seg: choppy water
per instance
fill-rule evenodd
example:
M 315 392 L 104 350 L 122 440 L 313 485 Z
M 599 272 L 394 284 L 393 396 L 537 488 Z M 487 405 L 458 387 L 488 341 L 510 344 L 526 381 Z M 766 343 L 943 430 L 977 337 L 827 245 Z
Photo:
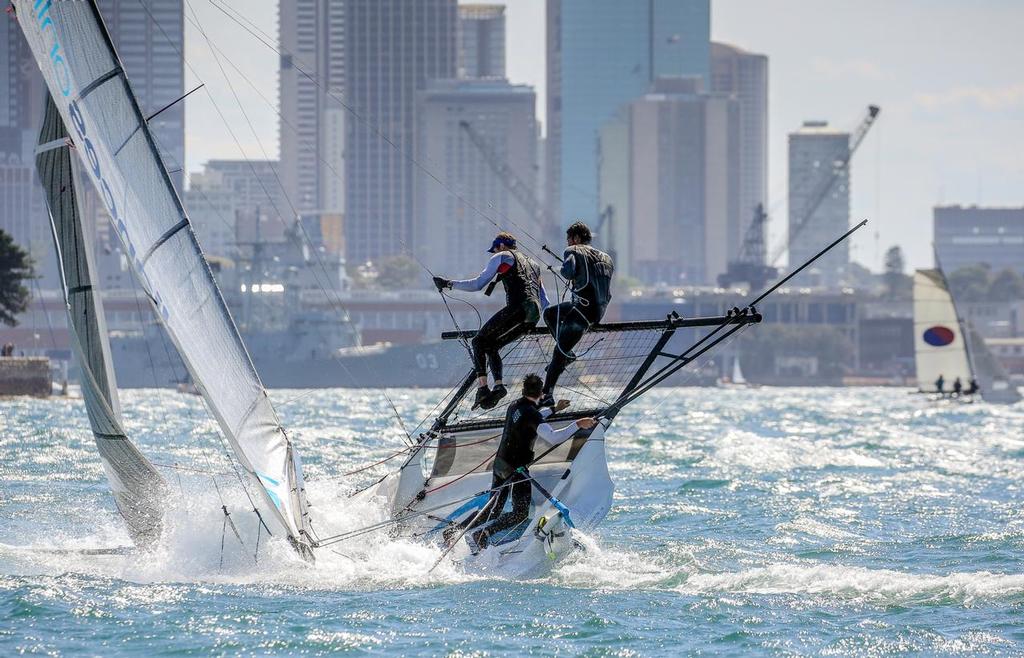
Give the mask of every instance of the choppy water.
M 445 565 L 428 575 L 436 550 L 375 535 L 342 545 L 309 568 L 264 536 L 258 566 L 252 560 L 256 531 L 198 398 L 164 391 L 128 391 L 123 397 L 128 426 L 154 462 L 223 473 L 215 477 L 244 536 L 247 551 L 228 533 L 222 559 L 220 503 L 208 473 L 166 470 L 175 495 L 165 540 L 153 554 L 83 555 L 30 550 L 106 547 L 129 543 L 111 503 L 80 400 L 0 400 L 0 653 L 128 655 L 210 653 L 404 655 L 410 654 L 721 655 L 1018 655 L 1024 652 L 1024 408 L 937 404 L 893 389 L 664 389 L 620 415 L 606 443 L 617 488 L 614 508 L 583 554 L 562 563 L 546 578 L 523 583 L 471 577 Z M 273 395 L 303 454 L 320 532 L 365 523 L 376 511 L 346 508 L 343 493 L 371 479 L 375 471 L 340 479 L 330 477 L 386 455 L 400 444 L 400 431 L 378 392 L 327 391 L 310 394 L 280 390 Z M 399 391 L 392 395 L 410 427 L 436 403 L 437 391 Z

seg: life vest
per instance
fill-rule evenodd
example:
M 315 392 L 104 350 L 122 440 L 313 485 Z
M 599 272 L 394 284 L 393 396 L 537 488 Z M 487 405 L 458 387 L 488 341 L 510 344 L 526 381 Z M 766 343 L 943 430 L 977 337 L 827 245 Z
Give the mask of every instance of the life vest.
M 582 304 L 599 311 L 600 316 L 611 300 L 611 281 L 614 271 L 614 264 L 609 255 L 588 245 L 571 245 L 566 250 L 567 254 L 575 260 L 573 280 L 570 282 L 574 298 L 584 300 Z
M 501 282 L 504 288 L 506 296 L 506 305 L 511 308 L 523 307 L 527 312 L 528 320 L 532 319 L 535 323 L 539 319 L 541 272 L 540 266 L 531 259 L 514 251 L 508 251 L 514 262 L 513 266 L 498 276 L 497 281 Z

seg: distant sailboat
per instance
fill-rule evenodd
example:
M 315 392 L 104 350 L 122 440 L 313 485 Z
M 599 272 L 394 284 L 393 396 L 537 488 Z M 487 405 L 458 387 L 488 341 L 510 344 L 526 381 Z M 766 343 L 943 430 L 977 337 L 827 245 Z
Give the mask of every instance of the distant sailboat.
M 1020 393 L 1010 383 L 1006 374 L 987 348 L 979 335 L 971 328 L 966 329 L 957 312 L 954 300 L 941 269 L 916 270 L 913 281 L 913 300 L 915 351 L 915 359 L 919 391 L 935 393 L 951 393 L 955 381 L 959 379 L 965 392 L 973 381 L 977 381 L 981 398 L 988 402 L 1012 404 L 1020 399 Z M 943 386 L 941 392 L 938 385 L 941 376 Z
M 740 360 L 738 356 L 736 356 L 733 361 L 732 383 L 738 385 L 746 385 L 747 381 L 744 376 L 741 369 Z

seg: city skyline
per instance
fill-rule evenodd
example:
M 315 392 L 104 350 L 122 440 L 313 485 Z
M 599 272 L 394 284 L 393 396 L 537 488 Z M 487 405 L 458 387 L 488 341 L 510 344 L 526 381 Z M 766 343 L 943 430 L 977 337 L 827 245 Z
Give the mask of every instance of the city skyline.
M 1012 145 L 1024 139 L 1024 123 L 1018 117 L 1024 106 L 1024 86 L 1013 83 L 1014 26 L 1024 21 L 1024 7 L 1001 1 L 987 3 L 985 13 L 945 0 L 926 2 L 915 0 L 894 8 L 877 0 L 851 8 L 836 0 L 815 4 L 816 12 L 806 12 L 807 2 L 787 0 L 756 4 L 731 0 L 712 1 L 711 39 L 769 56 L 770 73 L 769 122 L 769 251 L 784 241 L 786 217 L 786 138 L 807 119 L 826 119 L 837 128 L 851 130 L 869 103 L 882 105 L 884 115 L 855 158 L 850 217 L 872 219 L 871 227 L 852 243 L 851 258 L 878 272 L 885 249 L 896 243 L 904 247 L 909 267 L 931 267 L 931 218 L 933 206 L 952 203 L 1009 206 L 1022 206 L 1019 185 L 1024 169 Z M 276 55 L 211 7 L 196 2 L 186 12 L 187 55 L 233 126 L 246 126 L 195 26 L 201 22 L 218 43 L 233 43 L 244 56 L 232 57 L 268 100 L 277 101 Z M 544 1 L 530 0 L 507 4 L 507 69 L 510 82 L 535 86 L 539 118 L 543 120 L 546 91 L 544 83 Z M 199 169 L 206 159 L 242 157 L 205 96 L 196 93 L 186 102 L 188 171 Z M 270 158 L 277 157 L 277 116 L 251 87 L 235 80 L 236 89 Z M 276 1 L 260 0 L 249 3 L 243 13 L 276 39 Z M 265 157 L 248 129 L 235 129 L 248 157 Z M 915 28 L 925 13 L 935 27 L 926 34 Z M 938 36 L 962 31 L 957 49 Z M 801 15 L 801 25 L 791 25 L 788 16 Z M 188 88 L 196 84 L 189 73 Z

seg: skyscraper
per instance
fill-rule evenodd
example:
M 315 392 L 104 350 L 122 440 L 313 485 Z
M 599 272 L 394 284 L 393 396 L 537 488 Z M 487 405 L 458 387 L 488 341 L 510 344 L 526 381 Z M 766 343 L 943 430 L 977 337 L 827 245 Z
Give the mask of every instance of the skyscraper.
M 314 212 L 326 207 L 341 211 L 335 207 L 344 197 L 344 168 L 343 164 L 345 111 L 337 99 L 344 97 L 346 75 L 345 0 L 290 0 L 279 4 L 279 35 L 281 50 L 279 79 L 281 111 L 280 131 L 281 175 L 287 197 L 300 213 Z
M 185 119 L 184 102 L 176 102 L 184 93 L 184 23 L 183 0 L 148 0 L 144 3 L 137 0 L 97 0 L 100 12 L 122 61 L 143 113 L 149 116 L 173 103 L 149 122 L 165 164 L 179 193 L 183 188 L 185 157 Z
M 547 0 L 547 147 L 548 185 L 545 197 L 553 214 L 565 224 L 579 218 L 590 220 L 597 214 L 597 143 L 599 127 L 624 105 L 646 92 L 657 76 L 699 76 L 707 90 L 710 73 L 710 0 L 644 0 L 637 2 L 624 2 L 620 0 Z
M 524 239 L 526 234 L 539 237 L 541 228 L 529 210 L 523 207 L 508 190 L 504 181 L 493 172 L 483 151 L 475 145 L 461 122 L 465 121 L 484 144 L 488 152 L 498 158 L 532 189 L 536 188 L 535 168 L 537 143 L 536 98 L 532 87 L 510 84 L 503 80 L 434 80 L 420 93 L 417 108 L 417 160 L 438 165 L 436 173 L 460 195 L 459 199 L 420 170 L 416 172 L 416 207 L 413 244 L 421 260 L 454 276 L 468 276 L 478 271 L 496 230 L 494 222 Z M 488 214 L 484 217 L 474 207 Z
M 9 234 L 16 243 L 30 252 L 36 262 L 37 273 L 42 275 L 46 286 L 56 285 L 56 265 L 45 205 L 35 169 L 34 154 L 45 100 L 45 86 L 35 61 L 16 21 L 5 16 L 0 25 L 0 228 Z
M 458 6 L 459 59 L 458 64 L 458 73 L 460 78 L 505 78 L 505 18 L 503 5 L 479 4 L 469 4 Z
M 350 263 L 374 260 L 404 252 L 412 236 L 414 165 L 411 156 L 414 146 L 416 92 L 425 87 L 428 80 L 455 78 L 457 57 L 455 0 L 347 0 L 345 4 L 346 41 L 346 98 L 365 121 L 347 121 L 345 160 L 346 178 L 345 240 Z
M 747 52 L 731 45 L 712 42 L 711 47 L 711 92 L 733 96 L 738 100 L 739 120 L 739 215 L 738 232 L 729 231 L 728 241 L 730 258 L 736 258 L 747 229 L 754 215 L 754 209 L 759 204 L 767 205 L 768 157 L 768 58 L 764 55 Z
M 17 154 L 19 160 L 31 165 L 41 116 L 44 105 L 45 86 L 36 64 L 16 20 L 5 18 L 0 27 L 0 152 L 7 154 Z
M 611 247 L 629 268 L 627 273 L 648 283 L 704 285 L 713 283 L 718 274 L 724 271 L 729 254 L 726 236 L 738 226 L 739 152 L 739 102 L 730 95 L 701 93 L 699 77 L 658 78 L 650 91 L 629 105 L 623 113 L 602 125 L 600 149 L 600 199 L 612 208 Z
M 830 128 L 826 121 L 805 121 L 802 127 L 789 135 L 788 173 L 789 183 L 789 264 L 800 263 L 812 257 L 823 245 L 828 244 L 849 228 L 850 198 L 850 167 L 846 166 L 836 172 L 835 163 L 849 158 L 850 134 Z M 849 262 L 849 242 L 843 242 L 819 260 L 811 271 L 812 276 L 816 271 L 818 285 L 835 287 L 844 280 Z M 838 178 L 826 197 L 808 218 L 808 214 L 816 189 L 835 173 Z

